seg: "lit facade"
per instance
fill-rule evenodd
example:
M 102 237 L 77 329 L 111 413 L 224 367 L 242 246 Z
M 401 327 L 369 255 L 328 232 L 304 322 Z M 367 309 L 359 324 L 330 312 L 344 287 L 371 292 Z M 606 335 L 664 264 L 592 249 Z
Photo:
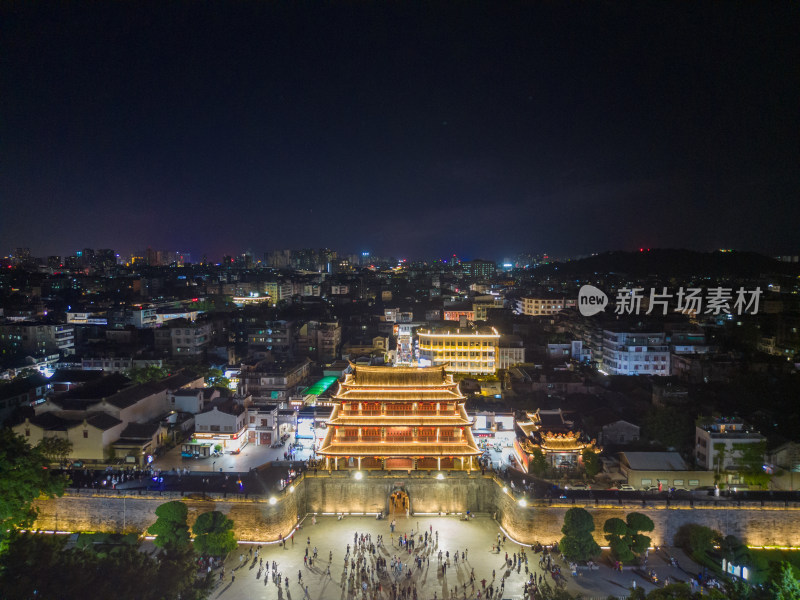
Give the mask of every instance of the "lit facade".
M 517 421 L 518 436 L 514 443 L 515 455 L 519 463 L 526 472 L 530 472 L 530 462 L 534 451 L 539 450 L 543 453 L 549 466 L 562 469 L 575 469 L 582 463 L 582 452 L 587 449 L 597 453 L 601 451 L 594 440 L 589 440 L 579 431 L 573 429 L 573 423 L 565 420 L 560 409 L 553 410 L 538 410 L 534 413 L 526 413 L 526 421 Z
M 542 298 L 524 297 L 518 301 L 518 309 L 522 314 L 530 316 L 550 316 L 561 312 L 565 307 L 565 298 Z
M 493 375 L 498 368 L 497 361 L 500 336 L 495 328 L 485 328 L 477 330 L 463 329 L 459 329 L 435 331 L 431 330 L 418 330 L 419 358 L 419 363 L 424 366 L 435 365 L 443 365 L 449 373 L 477 375 Z
M 414 368 L 410 367 L 369 367 L 352 365 L 352 373 L 347 374 L 332 399 L 336 403 L 327 425 L 328 431 L 316 455 L 325 458 L 325 467 L 329 469 L 468 469 L 476 468 L 475 458 L 481 454 L 470 431 L 473 423 L 464 410 L 464 400 L 453 377 L 446 373 L 443 367 Z

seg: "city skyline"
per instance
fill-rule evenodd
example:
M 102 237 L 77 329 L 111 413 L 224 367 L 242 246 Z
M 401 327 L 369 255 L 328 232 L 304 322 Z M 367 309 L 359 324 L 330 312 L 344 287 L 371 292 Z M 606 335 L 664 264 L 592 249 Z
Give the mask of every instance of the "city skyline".
M 794 199 L 800 184 L 795 137 L 800 118 L 796 97 L 797 13 L 779 2 L 768 12 L 744 5 L 695 4 L 690 11 L 639 3 L 624 5 L 428 4 L 304 7 L 271 5 L 95 5 L 68 3 L 57 6 L 5 5 L 3 85 L 0 189 L 7 207 L 0 228 L 6 247 L 37 247 L 46 256 L 70 247 L 175 248 L 216 257 L 246 249 L 359 246 L 392 256 L 500 256 L 528 247 L 566 256 L 640 247 L 739 248 L 772 255 L 796 252 L 800 211 Z

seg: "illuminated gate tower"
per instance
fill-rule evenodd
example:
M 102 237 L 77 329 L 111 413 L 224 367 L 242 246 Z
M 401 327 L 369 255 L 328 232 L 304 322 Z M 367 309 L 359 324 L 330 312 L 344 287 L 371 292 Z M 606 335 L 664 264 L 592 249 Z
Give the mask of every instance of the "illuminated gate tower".
M 467 416 L 464 406 L 465 401 L 451 375 L 445 373 L 444 366 L 422 368 L 358 366 L 351 365 L 353 372 L 347 375 L 332 399 L 336 404 L 328 423 L 328 432 L 317 454 L 325 457 L 326 469 L 470 469 L 478 467 L 473 458 L 481 454 L 471 433 L 472 420 Z

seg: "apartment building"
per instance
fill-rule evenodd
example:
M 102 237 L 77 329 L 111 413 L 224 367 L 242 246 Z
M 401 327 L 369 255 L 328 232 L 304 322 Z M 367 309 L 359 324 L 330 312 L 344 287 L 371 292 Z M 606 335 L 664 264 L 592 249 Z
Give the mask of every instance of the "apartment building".
M 603 333 L 603 371 L 609 375 L 652 375 L 667 376 L 671 375 L 670 360 L 670 348 L 663 332 L 616 331 L 605 329 Z
M 450 328 L 418 330 L 419 355 L 418 359 L 421 366 L 445 365 L 447 372 L 452 373 L 479 375 L 487 375 L 494 374 L 498 368 L 497 360 L 500 335 L 495 328 Z

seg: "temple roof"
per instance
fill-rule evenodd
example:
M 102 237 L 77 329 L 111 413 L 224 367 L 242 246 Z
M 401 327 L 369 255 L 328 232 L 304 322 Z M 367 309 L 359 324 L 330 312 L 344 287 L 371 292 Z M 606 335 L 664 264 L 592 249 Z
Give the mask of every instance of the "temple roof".
M 335 416 L 328 421 L 328 425 L 341 426 L 360 426 L 364 427 L 395 426 L 471 426 L 472 420 L 463 417 L 459 415 L 454 414 L 447 416 L 391 415 L 357 416 Z
M 438 388 L 417 388 L 388 390 L 384 389 L 379 390 L 358 388 L 352 389 L 344 388 L 332 397 L 342 401 L 388 401 L 411 402 L 464 401 L 464 397 L 453 390 Z
M 346 375 L 344 386 L 402 387 L 435 386 L 445 386 L 453 384 L 453 379 L 451 375 L 446 374 L 444 366 L 420 367 L 396 367 L 352 365 L 352 373 Z
M 455 443 L 402 443 L 398 444 L 389 442 L 362 444 L 355 443 L 333 444 L 324 446 L 317 451 L 319 455 L 356 457 L 360 456 L 379 457 L 395 456 L 412 457 L 441 457 L 481 455 L 482 451 L 475 446 L 471 446 L 465 441 Z

